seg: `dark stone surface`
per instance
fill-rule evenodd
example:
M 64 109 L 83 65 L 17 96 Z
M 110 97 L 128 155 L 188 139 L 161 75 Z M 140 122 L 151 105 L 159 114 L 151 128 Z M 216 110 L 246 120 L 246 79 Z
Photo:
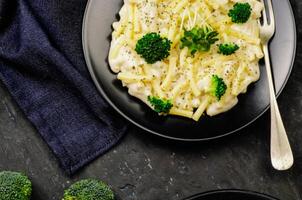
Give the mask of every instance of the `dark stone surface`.
M 232 188 L 252 190 L 269 194 L 284 200 L 302 200 L 302 144 L 302 134 L 301 130 L 302 122 L 302 43 L 299 39 L 297 57 L 292 75 L 284 91 L 279 98 L 279 105 L 292 146 L 295 158 L 295 165 L 291 170 L 283 172 L 276 171 L 270 166 L 269 147 L 269 114 L 264 115 L 252 125 L 234 135 L 218 141 L 209 143 L 187 144 L 175 143 L 151 136 L 135 127 L 131 127 L 128 133 L 118 146 L 96 160 L 71 178 L 66 176 L 60 169 L 56 160 L 35 129 L 25 117 L 8 93 L 4 86 L 0 82 L 0 170 L 13 170 L 22 171 L 29 175 L 33 182 L 33 200 L 57 200 L 61 199 L 64 188 L 77 180 L 84 178 L 100 178 L 112 186 L 119 199 L 126 200 L 178 200 L 196 193 L 208 190 Z M 302 34 L 301 22 L 302 18 L 302 1 L 292 0 L 298 24 L 298 37 Z

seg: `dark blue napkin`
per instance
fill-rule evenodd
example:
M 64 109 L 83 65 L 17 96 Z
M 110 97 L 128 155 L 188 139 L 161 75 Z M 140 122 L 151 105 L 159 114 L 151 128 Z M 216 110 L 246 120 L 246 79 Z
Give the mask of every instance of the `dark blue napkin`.
M 86 68 L 82 50 L 81 32 L 83 16 L 87 0 L 0 0 L 0 5 L 5 12 L 0 13 L 0 77 L 25 114 L 34 125 L 59 160 L 63 169 L 71 174 L 106 151 L 119 141 L 126 129 L 126 122 L 101 98 L 94 85 Z

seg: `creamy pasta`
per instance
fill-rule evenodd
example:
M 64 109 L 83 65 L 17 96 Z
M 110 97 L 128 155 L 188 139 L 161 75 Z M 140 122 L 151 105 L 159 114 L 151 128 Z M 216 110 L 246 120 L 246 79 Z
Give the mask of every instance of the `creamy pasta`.
M 258 62 L 263 56 L 260 42 L 258 21 L 261 16 L 263 4 L 257 0 L 124 0 L 124 4 L 119 12 L 120 20 L 113 23 L 113 29 L 111 46 L 109 54 L 109 61 L 112 71 L 117 73 L 117 78 L 122 81 L 123 86 L 129 88 L 129 94 L 135 96 L 154 109 L 153 105 L 148 101 L 148 97 L 152 96 L 172 101 L 173 106 L 167 114 L 182 116 L 198 121 L 204 113 L 211 116 L 228 111 L 238 103 L 237 95 L 247 92 L 248 85 L 258 80 L 260 76 L 259 66 Z M 157 33 L 171 41 L 170 53 L 168 57 L 152 64 L 148 64 L 135 50 L 137 42 L 146 34 L 152 32 Z M 196 52 L 193 56 L 187 47 L 180 48 L 182 38 L 185 30 L 190 30 L 196 27 L 209 27 L 218 33 L 218 39 L 207 52 Z M 249 3 L 252 9 L 251 16 L 247 22 L 241 24 L 233 23 L 227 12 L 238 2 Z M 217 99 L 210 91 L 212 75 L 216 75 L 223 79 L 227 88 L 221 99 Z M 218 44 L 233 43 L 241 47 L 231 55 L 220 54 Z

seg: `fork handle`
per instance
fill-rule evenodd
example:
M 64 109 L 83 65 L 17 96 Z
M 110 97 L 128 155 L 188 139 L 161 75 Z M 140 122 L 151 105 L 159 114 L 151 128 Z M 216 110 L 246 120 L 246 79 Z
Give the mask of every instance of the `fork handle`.
M 270 60 L 268 48 L 268 44 L 263 45 L 263 49 L 265 58 L 265 63 L 267 74 L 269 86 L 270 99 L 271 111 L 271 150 L 270 148 L 271 154 L 271 159 L 272 165 L 275 169 L 280 170 L 286 170 L 290 168 L 293 164 L 294 160 L 292 152 L 286 131 L 283 124 L 275 94 L 275 92 L 272 75 Z

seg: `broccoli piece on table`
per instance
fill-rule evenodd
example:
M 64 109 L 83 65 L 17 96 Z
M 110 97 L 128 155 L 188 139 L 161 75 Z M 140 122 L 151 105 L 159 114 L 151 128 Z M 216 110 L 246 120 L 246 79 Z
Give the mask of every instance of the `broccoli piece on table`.
M 250 17 L 252 12 L 252 9 L 249 3 L 237 3 L 235 4 L 234 4 L 233 8 L 229 11 L 228 16 L 231 17 L 232 22 L 237 23 L 246 23 Z
M 166 38 L 163 38 L 157 33 L 152 32 L 145 35 L 137 42 L 135 50 L 141 57 L 145 59 L 147 63 L 152 64 L 153 64 L 158 61 L 160 61 L 166 58 L 170 55 L 170 50 L 172 42 Z
M 239 48 L 239 46 L 237 44 L 233 43 L 226 43 L 218 45 L 219 49 L 218 53 L 225 55 L 230 55 L 236 52 Z
M 110 187 L 101 181 L 90 179 L 85 179 L 75 183 L 65 190 L 63 200 L 114 200 L 114 194 Z
M 28 177 L 18 172 L 4 171 L 0 173 L 0 200 L 29 200 L 31 195 L 32 190 L 32 186 L 31 182 L 28 178 Z
M 148 99 L 149 103 L 150 102 L 154 109 L 157 113 L 168 114 L 170 110 L 173 106 L 172 102 L 169 100 L 161 99 L 157 97 L 149 96 Z
M 212 94 L 216 97 L 218 101 L 220 101 L 222 96 L 224 95 L 227 89 L 227 85 L 225 83 L 223 79 L 216 75 L 213 75 L 211 81 L 211 90 Z

